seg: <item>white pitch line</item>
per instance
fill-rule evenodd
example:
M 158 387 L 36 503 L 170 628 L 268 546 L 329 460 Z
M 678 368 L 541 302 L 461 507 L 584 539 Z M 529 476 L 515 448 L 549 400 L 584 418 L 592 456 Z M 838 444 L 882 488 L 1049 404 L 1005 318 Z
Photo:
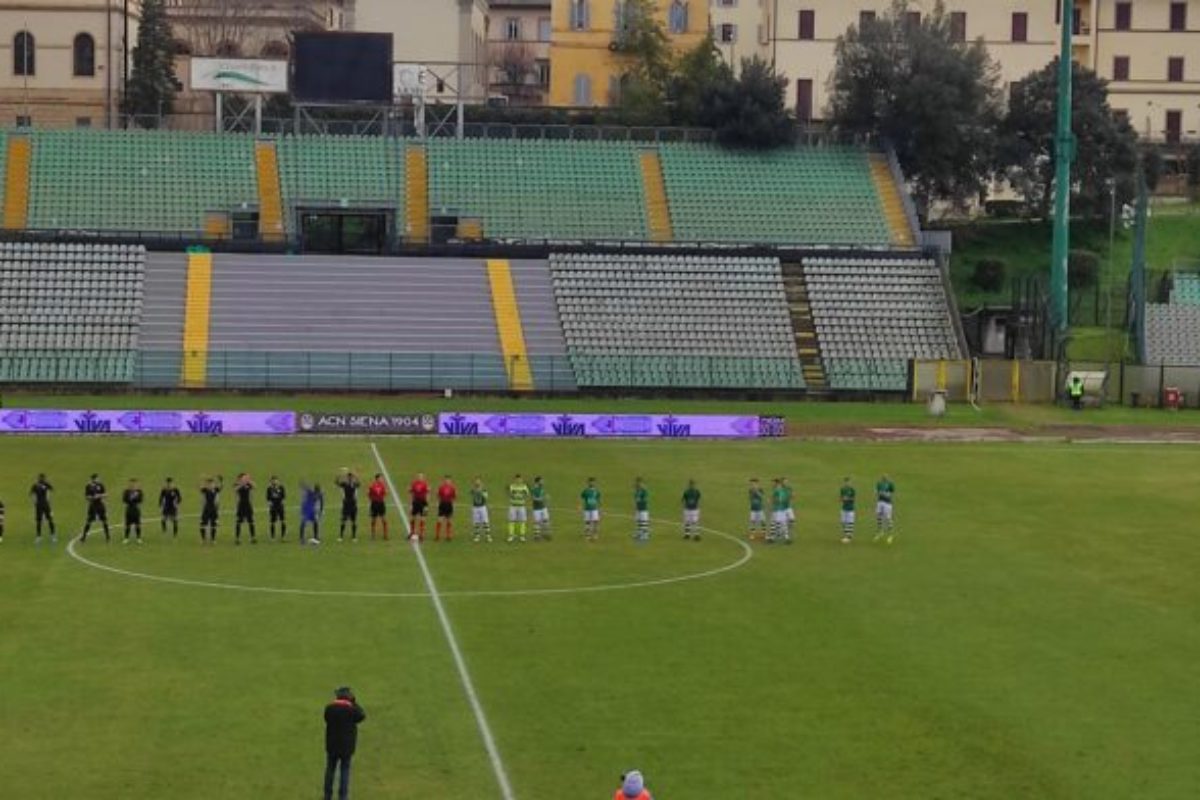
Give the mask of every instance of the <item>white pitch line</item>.
M 123 577 L 162 584 L 241 592 L 314 597 L 339 597 L 381 599 L 425 599 L 431 597 L 428 592 L 397 592 L 307 589 L 224 583 L 158 575 L 115 567 L 89 559 L 74 548 L 78 541 L 77 536 L 68 541 L 66 553 L 76 561 L 89 567 Z M 744 551 L 738 560 L 712 569 L 689 574 L 621 583 L 571 587 L 552 587 L 537 589 L 503 589 L 453 590 L 440 592 L 442 597 L 532 597 L 598 593 L 658 587 L 700 580 L 717 576 L 737 569 L 749 562 L 754 555 L 753 549 L 743 540 L 722 531 L 700 525 L 699 529 L 737 544 Z M 607 516 L 633 520 L 631 515 L 608 511 Z M 405 514 L 402 504 L 398 503 L 398 509 L 403 519 Z M 652 522 L 678 525 L 652 518 Z M 147 518 L 145 522 L 154 522 L 159 518 Z M 197 517 L 197 513 L 180 517 Z
M 502 796 L 506 800 L 516 800 L 507 772 L 465 660 L 433 577 L 422 551 L 422 544 L 414 540 L 410 544 L 424 578 L 428 591 L 459 674 L 460 680 L 472 710 Z M 373 441 L 370 448 L 397 504 L 407 534 L 411 536 L 411 525 L 403 506 L 403 502 L 376 445 Z

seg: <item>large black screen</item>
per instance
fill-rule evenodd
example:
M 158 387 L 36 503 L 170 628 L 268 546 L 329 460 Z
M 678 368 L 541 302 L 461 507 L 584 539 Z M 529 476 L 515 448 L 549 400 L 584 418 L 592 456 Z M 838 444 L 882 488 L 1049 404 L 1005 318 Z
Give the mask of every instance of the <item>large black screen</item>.
M 293 98 L 300 103 L 366 103 L 391 104 L 393 97 L 393 38 L 391 34 L 367 33 L 297 33 L 294 38 L 291 84 Z

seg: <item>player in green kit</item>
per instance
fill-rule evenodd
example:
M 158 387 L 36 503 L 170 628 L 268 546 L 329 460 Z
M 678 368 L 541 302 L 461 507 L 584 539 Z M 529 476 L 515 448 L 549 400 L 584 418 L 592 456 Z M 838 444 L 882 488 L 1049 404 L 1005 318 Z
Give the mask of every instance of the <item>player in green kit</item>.
M 597 540 L 599 532 L 601 491 L 597 488 L 595 478 L 588 478 L 585 487 L 580 494 L 584 531 L 586 541 L 593 542 Z
M 488 506 L 488 493 L 480 477 L 476 476 L 473 482 L 471 490 L 472 508 L 473 541 L 477 543 L 486 536 L 486 541 L 491 542 L 492 538 Z
M 766 539 L 765 493 L 757 478 L 751 478 L 748 492 L 749 506 L 749 523 L 747 537 L 750 541 Z
M 790 516 L 790 491 L 784 486 L 782 477 L 773 480 L 773 486 L 771 494 L 771 529 L 767 539 L 767 543 L 782 542 L 792 544 Z
M 634 491 L 635 519 L 635 531 L 632 538 L 637 542 L 647 542 L 650 538 L 649 492 L 642 477 L 635 478 Z
M 527 513 L 527 506 L 530 495 L 530 488 L 518 472 L 513 478 L 508 488 L 509 501 L 508 524 L 508 543 L 516 541 L 522 543 L 526 542 Z
M 856 492 L 851 482 L 851 477 L 846 477 L 841 487 L 840 492 L 842 539 L 843 544 L 852 542 L 854 535 L 856 511 Z
M 549 498 L 541 477 L 536 475 L 530 491 L 533 513 L 534 532 L 533 539 L 547 541 L 551 539 L 549 510 L 547 505 Z
M 893 501 L 895 490 L 895 485 L 888 475 L 884 474 L 876 484 L 876 516 L 877 528 L 875 539 L 877 541 L 886 536 L 886 543 L 891 545 L 894 541 Z
M 795 526 L 795 513 L 794 490 L 787 477 L 781 477 L 780 482 L 782 487 L 786 493 L 787 503 L 786 509 L 787 527 L 787 533 L 786 540 L 790 542 L 792 538 Z
M 689 480 L 681 499 L 683 510 L 683 538 L 687 540 L 700 541 L 701 537 L 700 530 L 700 511 L 701 493 L 696 484 L 695 480 Z

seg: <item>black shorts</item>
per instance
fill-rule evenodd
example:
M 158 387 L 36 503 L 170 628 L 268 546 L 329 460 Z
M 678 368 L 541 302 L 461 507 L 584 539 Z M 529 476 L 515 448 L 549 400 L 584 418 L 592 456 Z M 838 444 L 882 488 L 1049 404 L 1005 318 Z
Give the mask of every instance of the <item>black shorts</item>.
M 416 517 L 423 517 L 427 515 L 428 504 L 428 500 L 422 500 L 414 499 L 411 504 L 411 516 Z
M 92 505 L 88 507 L 87 514 L 87 522 L 89 523 L 97 521 L 107 522 L 107 515 L 105 506 L 101 505 Z
M 358 508 L 356 504 L 343 504 L 342 508 L 341 517 L 342 520 L 356 520 L 358 516 Z
M 39 523 L 43 521 L 52 521 L 52 512 L 50 506 L 37 506 L 35 509 L 35 521 Z
M 438 509 L 438 517 L 443 518 L 451 518 L 454 514 L 454 504 L 451 502 L 439 502 Z
M 254 520 L 254 513 L 253 508 L 249 506 L 238 507 L 237 512 L 237 521 L 240 522 L 252 523 Z
M 140 525 L 142 517 L 140 510 L 127 511 L 127 510 L 124 517 L 124 524 L 128 526 L 131 525 Z
M 285 521 L 285 507 L 281 505 L 279 506 L 272 505 L 269 510 L 270 520 L 272 523 Z
M 201 513 L 200 522 L 201 526 L 215 526 L 218 522 L 218 510 L 215 508 L 204 508 Z
M 382 518 L 386 516 L 386 506 L 385 502 L 379 501 L 372 501 L 370 504 L 370 515 L 372 519 Z
M 179 515 L 178 508 L 172 507 L 166 507 L 161 510 L 161 518 L 164 520 L 177 520 Z

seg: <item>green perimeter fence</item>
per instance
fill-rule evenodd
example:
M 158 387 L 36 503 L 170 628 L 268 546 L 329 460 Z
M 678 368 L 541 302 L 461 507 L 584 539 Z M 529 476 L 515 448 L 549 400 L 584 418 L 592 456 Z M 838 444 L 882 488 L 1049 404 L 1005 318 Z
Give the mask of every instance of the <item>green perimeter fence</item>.
M 202 388 L 219 390 L 344 391 L 428 391 L 503 392 L 511 389 L 510 374 L 519 374 L 517 360 L 507 363 L 499 353 L 441 353 L 213 350 L 203 353 L 178 350 L 60 349 L 0 349 L 0 385 L 104 385 L 132 389 Z M 585 355 L 528 356 L 534 391 L 546 393 L 571 393 L 583 388 L 713 390 L 792 392 L 805 390 L 800 363 L 790 359 L 695 355 Z M 903 395 L 908 389 L 909 362 L 892 360 L 851 359 L 827 362 L 831 389 Z M 185 380 L 185 364 L 191 364 L 186 376 L 204 375 L 204 381 Z M 605 369 L 594 369 L 599 358 Z

